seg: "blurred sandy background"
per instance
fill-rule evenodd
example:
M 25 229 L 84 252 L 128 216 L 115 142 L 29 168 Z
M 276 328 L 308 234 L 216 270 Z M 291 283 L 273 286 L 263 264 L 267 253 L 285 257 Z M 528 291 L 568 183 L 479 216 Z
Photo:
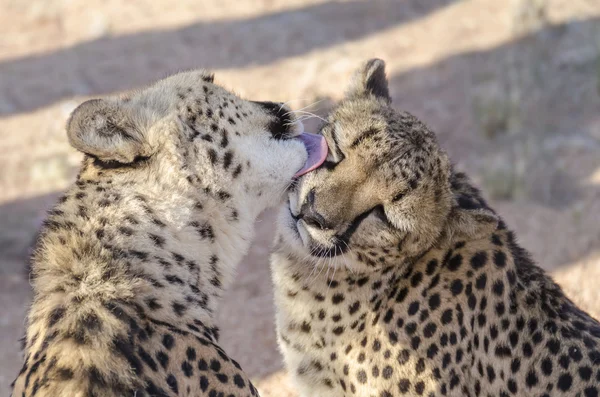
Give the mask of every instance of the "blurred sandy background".
M 322 114 L 341 96 L 351 71 L 364 60 L 376 56 L 386 60 L 395 107 L 415 113 L 432 126 L 458 166 L 472 175 L 541 265 L 551 272 L 572 298 L 595 316 L 600 317 L 600 63 L 600 0 L 393 0 L 339 1 L 313 0 L 131 0 L 0 0 L 0 358 L 0 394 L 6 395 L 20 365 L 19 341 L 30 293 L 24 266 L 30 244 L 45 211 L 74 177 L 80 156 L 68 146 L 63 127 L 68 115 L 79 102 L 89 97 L 134 88 L 181 69 L 203 67 L 214 69 L 218 81 L 251 99 L 289 101 L 296 110 L 320 100 L 311 110 Z M 275 344 L 272 297 L 267 261 L 273 218 L 269 212 L 258 225 L 259 237 L 220 313 L 224 346 L 256 381 L 264 396 L 292 396 Z

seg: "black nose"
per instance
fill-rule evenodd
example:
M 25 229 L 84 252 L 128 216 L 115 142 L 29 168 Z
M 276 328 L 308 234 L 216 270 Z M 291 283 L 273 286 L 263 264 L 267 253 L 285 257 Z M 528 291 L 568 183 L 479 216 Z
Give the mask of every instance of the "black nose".
M 315 208 L 315 193 L 314 189 L 311 189 L 301 207 L 300 213 L 298 218 L 303 220 L 307 224 L 313 227 L 317 227 L 321 229 L 331 229 L 331 226 L 322 215 L 317 212 Z
M 274 120 L 270 122 L 267 128 L 275 139 L 286 139 L 291 137 L 292 129 L 292 125 L 294 122 L 291 111 L 283 103 L 267 102 L 257 102 L 253 102 L 259 105 L 274 117 Z

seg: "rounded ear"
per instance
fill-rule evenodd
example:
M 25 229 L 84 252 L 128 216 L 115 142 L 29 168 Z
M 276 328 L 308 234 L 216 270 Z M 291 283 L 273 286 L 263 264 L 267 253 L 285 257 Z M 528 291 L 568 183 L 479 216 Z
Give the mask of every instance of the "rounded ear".
M 371 95 L 384 100 L 389 103 L 391 102 L 391 98 L 389 94 L 388 82 L 386 76 L 385 67 L 385 63 L 382 59 L 371 59 L 364 64 L 355 72 L 347 92 L 347 97 L 358 96 Z
M 132 163 L 136 158 L 150 156 L 150 148 L 145 139 L 143 132 L 135 122 L 131 111 L 110 100 L 94 99 L 83 103 L 74 110 L 67 123 L 67 134 L 70 143 L 75 149 L 104 161 L 114 161 L 125 164 Z
M 482 197 L 480 192 L 472 183 L 469 177 L 465 174 L 461 172 L 456 172 L 451 166 L 450 184 L 453 197 L 451 210 L 448 219 L 448 228 L 450 235 L 473 239 L 482 238 L 496 230 L 500 219 Z
M 450 233 L 454 236 L 461 238 L 476 239 L 483 238 L 493 232 L 497 228 L 499 220 L 498 216 L 488 208 L 467 209 L 456 206 L 452 208 L 448 220 Z
M 203 70 L 201 73 L 202 73 L 202 80 L 209 83 L 213 83 L 214 81 L 214 74 L 208 71 Z

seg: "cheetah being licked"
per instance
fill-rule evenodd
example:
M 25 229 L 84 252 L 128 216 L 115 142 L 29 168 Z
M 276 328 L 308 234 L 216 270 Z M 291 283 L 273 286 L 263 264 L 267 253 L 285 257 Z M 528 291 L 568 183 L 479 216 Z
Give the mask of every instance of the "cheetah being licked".
M 303 397 L 482 396 L 504 397 L 515 396 L 548 397 L 552 396 L 597 397 L 600 390 L 600 324 L 578 309 L 517 243 L 514 235 L 488 206 L 466 175 L 454 171 L 432 132 L 415 117 L 391 109 L 383 61 L 373 59 L 358 71 L 345 99 L 333 111 L 321 132 L 329 144 L 329 155 L 323 166 L 299 179 L 281 213 L 277 242 L 272 264 L 277 310 L 278 336 L 287 367 Z
M 308 150 L 308 143 L 320 140 L 301 133 L 301 127 L 283 104 L 245 101 L 213 83 L 213 76 L 203 71 L 191 71 L 166 78 L 141 91 L 126 96 L 87 101 L 75 110 L 66 126 L 70 143 L 85 155 L 78 179 L 49 214 L 38 240 L 32 261 L 34 300 L 29 314 L 25 343 L 25 363 L 14 384 L 13 396 L 83 397 L 254 396 L 256 391 L 237 363 L 219 347 L 215 315 L 221 295 L 232 279 L 234 268 L 247 251 L 253 236 L 253 222 L 261 211 L 280 202 L 294 174 L 303 167 L 303 173 L 323 161 L 326 153 Z

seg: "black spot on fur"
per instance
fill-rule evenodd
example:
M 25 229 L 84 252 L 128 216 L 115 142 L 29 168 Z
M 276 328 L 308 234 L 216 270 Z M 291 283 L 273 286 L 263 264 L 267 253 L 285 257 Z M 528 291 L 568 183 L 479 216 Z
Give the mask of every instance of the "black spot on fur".
M 164 247 L 165 242 L 165 238 L 161 236 L 154 234 L 150 233 L 149 236 L 150 238 L 156 246 L 160 248 Z
M 447 266 L 448 270 L 452 271 L 456 271 L 461 267 L 462 263 L 462 255 L 458 254 L 450 258 L 450 259 L 447 264 Z
M 497 267 L 504 268 L 506 265 L 506 255 L 504 252 L 500 251 L 496 251 L 494 254 L 494 263 Z
M 178 316 L 182 316 L 185 312 L 187 309 L 188 308 L 184 305 L 178 302 L 173 302 L 172 305 L 172 307 L 175 312 Z
M 142 373 L 143 369 L 141 361 L 135 356 L 132 343 L 123 337 L 119 337 L 113 341 L 114 350 L 125 358 L 128 362 L 131 367 L 134 371 L 136 375 L 140 375 Z
M 243 389 L 245 386 L 245 382 L 243 378 L 238 374 L 236 374 L 233 379 L 234 383 L 238 388 Z
M 78 326 L 83 328 L 90 332 L 96 333 L 102 331 L 102 323 L 98 315 L 94 312 L 87 312 L 80 320 Z
M 59 321 L 63 318 L 66 311 L 67 310 L 63 307 L 58 307 L 56 308 L 51 311 L 48 321 L 48 327 L 52 327 Z
M 190 223 L 190 226 L 194 227 L 202 239 L 207 239 L 211 241 L 212 242 L 214 242 L 215 236 L 214 231 L 211 225 L 207 222 L 200 223 L 195 221 L 194 221 Z
M 475 285 L 478 290 L 482 290 L 485 289 L 487 282 L 487 275 L 484 273 L 483 273 L 476 279 L 476 283 Z
M 129 254 L 134 257 L 143 261 L 147 260 L 148 256 L 148 254 L 144 252 L 135 250 L 128 250 Z
M 167 383 L 170 389 L 177 395 L 178 395 L 178 384 L 177 380 L 173 374 L 169 374 L 166 380 Z
M 169 395 L 163 389 L 158 387 L 151 381 L 147 379 L 146 382 L 147 385 L 145 389 L 149 394 L 150 396 L 155 397 L 169 397 Z
M 233 152 L 230 150 L 229 150 L 224 154 L 223 163 L 223 167 L 226 171 L 229 168 L 232 162 L 233 158 Z
M 228 383 L 228 377 L 227 375 L 222 373 L 219 373 L 215 375 L 219 381 L 224 384 Z
M 171 350 L 174 345 L 175 345 L 175 341 L 172 335 L 168 334 L 164 334 L 163 336 L 162 343 L 165 348 L 167 348 L 167 350 Z
M 221 364 L 218 360 L 214 359 L 213 358 L 210 362 L 210 369 L 215 372 L 219 372 L 221 368 Z
M 216 164 L 218 160 L 218 156 L 216 151 L 212 148 L 210 148 L 207 150 L 207 154 L 210 161 L 212 165 L 214 165 Z
M 57 378 L 62 381 L 66 381 L 72 379 L 74 375 L 73 371 L 71 369 L 67 368 L 57 368 L 56 373 Z
M 156 363 L 152 357 L 140 346 L 138 348 L 138 355 L 143 361 L 145 363 L 155 372 L 158 370 L 157 364 Z
M 231 198 L 231 195 L 227 192 L 223 191 L 219 191 L 217 194 L 217 195 L 221 201 L 225 201 Z
M 455 296 L 460 294 L 463 290 L 463 284 L 462 280 L 458 279 L 456 279 L 451 283 L 450 288 L 451 291 Z
M 193 376 L 193 368 L 189 361 L 183 361 L 181 367 L 182 370 L 185 376 L 189 378 L 189 377 Z
M 340 294 L 334 294 L 332 298 L 332 302 L 335 306 L 345 300 L 344 295 Z

